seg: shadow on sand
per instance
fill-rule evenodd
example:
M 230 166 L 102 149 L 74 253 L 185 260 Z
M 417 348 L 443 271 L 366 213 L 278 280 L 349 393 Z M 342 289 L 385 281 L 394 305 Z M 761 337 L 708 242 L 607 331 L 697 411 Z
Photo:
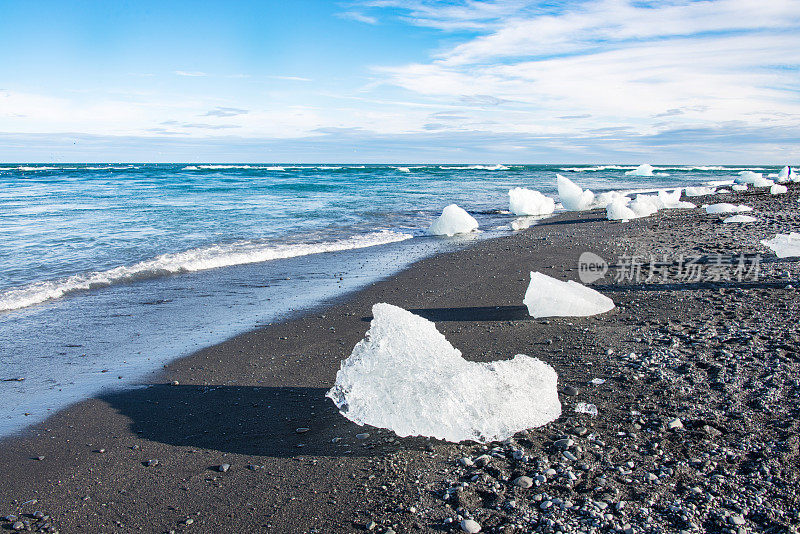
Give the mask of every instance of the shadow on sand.
M 522 320 L 533 320 L 528 313 L 527 307 L 523 306 L 488 306 L 486 307 L 461 307 L 439 308 L 408 309 L 408 311 L 416 315 L 420 316 L 433 322 L 460 321 L 499 321 Z M 372 316 L 362 317 L 362 321 L 371 322 Z
M 330 399 L 325 398 L 326 389 L 298 387 L 265 387 L 177 385 L 155 384 L 132 390 L 108 392 L 99 397 L 131 420 L 131 431 L 146 439 L 166 444 L 248 455 L 275 457 L 314 456 L 375 456 L 398 448 L 398 443 L 387 443 L 384 438 L 395 437 L 393 432 L 354 424 L 342 416 Z M 420 439 L 402 439 L 404 448 L 422 448 L 426 442 Z M 368 439 L 357 439 L 356 434 L 370 432 Z M 334 438 L 342 438 L 334 444 Z

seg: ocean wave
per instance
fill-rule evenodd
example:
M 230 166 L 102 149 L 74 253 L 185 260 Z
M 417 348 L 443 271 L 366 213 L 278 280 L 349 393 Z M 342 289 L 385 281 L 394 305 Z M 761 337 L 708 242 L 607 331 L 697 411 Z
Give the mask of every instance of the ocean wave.
M 279 166 L 265 166 L 243 165 L 191 165 L 182 168 L 182 170 L 189 171 L 212 170 L 261 170 L 282 171 L 287 170 L 283 167 Z
M 600 166 L 584 167 L 566 167 L 559 169 L 567 172 L 592 172 L 608 170 L 628 170 L 637 168 L 633 165 L 626 166 L 614 165 L 598 165 Z
M 497 164 L 495 165 L 479 165 L 457 166 L 439 166 L 440 169 L 445 170 L 488 170 L 492 171 L 509 170 L 509 167 L 501 164 Z
M 10 289 L 0 293 L 0 312 L 19 309 L 59 298 L 72 293 L 148 279 L 179 274 L 321 253 L 363 248 L 411 239 L 413 235 L 387 230 L 337 240 L 314 243 L 282 244 L 255 242 L 243 242 L 203 247 L 182 252 L 166 254 L 128 266 L 121 266 L 107 270 L 75 275 L 58 280 L 37 282 L 23 287 Z

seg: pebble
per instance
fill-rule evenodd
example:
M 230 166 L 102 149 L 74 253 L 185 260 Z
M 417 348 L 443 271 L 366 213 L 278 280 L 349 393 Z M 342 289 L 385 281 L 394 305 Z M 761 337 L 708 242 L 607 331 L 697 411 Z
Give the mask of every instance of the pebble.
M 563 394 L 570 396 L 575 396 L 579 394 L 580 393 L 579 389 L 576 388 L 572 386 L 565 386 L 563 390 Z
M 25 529 L 25 524 L 21 521 L 17 521 L 13 523 L 12 528 L 13 530 L 17 531 L 21 531 Z
M 370 433 L 360 433 L 355 435 L 355 437 L 360 440 L 365 440 L 370 437 Z
M 675 418 L 668 423 L 668 428 L 672 430 L 675 430 L 684 428 L 682 422 L 680 418 Z
M 470 519 L 465 519 L 460 522 L 460 526 L 462 531 L 468 533 L 473 534 L 477 533 L 481 531 L 481 525 L 477 521 Z
M 491 456 L 484 454 L 475 459 L 474 463 L 479 467 L 484 467 L 490 463 L 491 461 Z
M 572 440 L 568 438 L 562 438 L 564 439 L 555 440 L 554 445 L 557 449 L 565 450 L 569 448 L 574 444 L 573 440 Z
M 309 431 L 311 429 L 306 427 L 301 427 L 296 429 L 296 433 L 305 433 Z
M 374 521 L 369 521 L 365 526 L 366 530 L 371 531 L 373 530 L 377 527 L 377 523 Z
M 530 477 L 526 476 L 520 476 L 513 481 L 513 484 L 518 487 L 525 489 L 529 488 L 533 486 L 533 481 Z
M 472 459 L 468 457 L 464 457 L 459 460 L 459 463 L 463 466 L 467 467 L 471 467 L 475 464 L 474 463 Z

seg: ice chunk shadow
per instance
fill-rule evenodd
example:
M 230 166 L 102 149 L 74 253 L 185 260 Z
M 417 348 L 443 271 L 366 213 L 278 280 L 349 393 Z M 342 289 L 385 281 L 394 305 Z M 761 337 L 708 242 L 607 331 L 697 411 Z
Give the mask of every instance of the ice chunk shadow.
M 522 320 L 529 321 L 535 319 L 530 317 L 525 306 L 484 306 L 482 307 L 454 307 L 432 308 L 409 309 L 410 312 L 433 322 L 449 322 L 496 321 Z M 361 321 L 371 322 L 373 318 L 371 315 L 367 317 L 362 317 Z
M 144 388 L 103 393 L 99 398 L 130 419 L 130 430 L 142 438 L 169 445 L 190 447 L 244 455 L 284 458 L 299 456 L 377 456 L 395 450 L 400 444 L 385 444 L 383 437 L 396 437 L 391 431 L 355 424 L 340 416 L 337 407 L 325 396 L 327 388 L 291 387 L 253 387 L 218 385 L 177 385 L 155 384 Z M 423 449 L 428 442 L 420 438 L 401 438 L 403 448 Z M 369 432 L 371 436 L 366 440 L 356 439 L 356 434 Z M 298 433 L 297 428 L 309 428 L 308 432 Z M 336 437 L 343 438 L 335 444 L 331 442 Z

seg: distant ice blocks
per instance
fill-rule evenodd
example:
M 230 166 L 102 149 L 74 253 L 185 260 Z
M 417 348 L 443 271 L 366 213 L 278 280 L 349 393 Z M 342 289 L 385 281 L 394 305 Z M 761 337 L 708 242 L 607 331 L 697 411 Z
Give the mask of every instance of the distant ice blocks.
M 544 195 L 538 191 L 517 187 L 509 190 L 509 210 L 513 214 L 519 216 L 524 216 L 547 215 L 553 213 L 555 206 L 555 200 Z
M 433 323 L 394 305 L 379 303 L 373 306 L 373 319 L 365 338 L 355 346 L 350 357 L 343 361 L 334 386 L 327 394 L 346 418 L 356 423 L 390 429 L 400 436 L 429 436 L 455 442 L 466 440 L 484 442 L 505 439 L 520 431 L 549 423 L 560 415 L 561 407 L 557 392 L 557 375 L 553 368 L 538 359 L 518 354 L 511 360 L 483 363 L 467 362 L 436 328 Z
M 745 205 L 736 205 L 728 203 L 718 203 L 704 206 L 705 210 L 707 214 L 735 213 L 747 211 L 752 211 L 753 208 Z
M 687 197 L 704 196 L 708 195 L 712 195 L 716 193 L 716 189 L 714 187 L 696 186 L 694 187 L 689 187 L 685 188 L 685 193 Z
M 789 234 L 776 234 L 776 236 L 769 240 L 762 240 L 761 243 L 771 249 L 779 258 L 796 257 L 800 257 L 800 234 L 793 232 Z
M 589 190 L 584 190 L 579 186 L 564 176 L 557 174 L 557 185 L 559 197 L 564 208 L 569 211 L 580 211 L 590 209 L 594 201 L 594 193 Z
M 756 222 L 759 220 L 754 217 L 746 215 L 737 215 L 726 218 L 721 222 L 725 223 L 749 223 Z
M 438 219 L 429 227 L 428 232 L 433 235 L 452 236 L 458 234 L 466 234 L 477 230 L 479 226 L 477 221 L 464 210 L 455 204 L 446 206 Z
M 648 164 L 640 164 L 636 169 L 629 171 L 625 172 L 625 175 L 635 176 L 650 177 L 654 176 L 653 172 L 654 168 Z
M 606 312 L 616 307 L 611 299 L 592 289 L 574 281 L 561 281 L 538 272 L 530 272 L 531 279 L 523 301 L 531 317 L 551 317 L 558 316 L 573 317 L 590 316 Z

